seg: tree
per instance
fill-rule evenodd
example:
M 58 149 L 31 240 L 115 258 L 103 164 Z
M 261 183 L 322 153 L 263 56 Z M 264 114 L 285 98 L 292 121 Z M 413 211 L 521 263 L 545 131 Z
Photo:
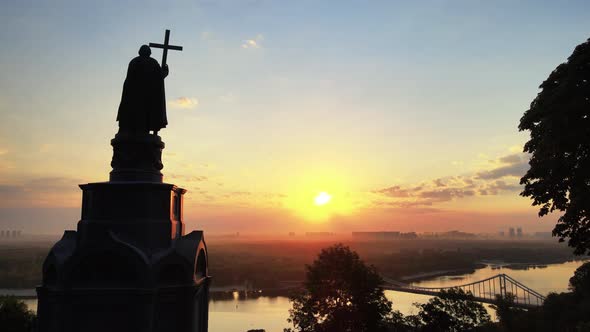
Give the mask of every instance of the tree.
M 556 210 L 562 212 L 553 231 L 553 235 L 559 237 L 560 242 L 567 239 L 570 246 L 575 248 L 575 254 L 583 254 L 590 251 L 590 39 L 576 47 L 573 53 L 565 63 L 559 65 L 540 86 L 541 90 L 521 119 L 519 127 L 520 131 L 530 131 L 530 140 L 524 145 L 524 151 L 531 153 L 530 168 L 520 181 L 525 187 L 520 195 L 532 198 L 534 206 L 540 206 L 539 213 L 540 218 Z
M 590 262 L 582 265 L 575 271 L 574 275 L 570 280 L 570 288 L 573 292 L 555 293 L 548 294 L 542 306 L 534 308 L 522 309 L 517 308 L 514 304 L 514 295 L 510 294 L 504 297 L 497 297 L 496 304 L 492 306 L 496 311 L 499 321 L 499 331 L 513 332 L 537 332 L 570 331 L 574 332 L 581 331 L 590 331 L 590 297 L 588 293 L 590 282 Z
M 587 262 L 582 265 L 576 269 L 573 276 L 569 280 L 569 288 L 577 295 L 584 298 L 590 298 L 590 262 Z
M 11 296 L 0 296 L 0 331 L 23 332 L 27 332 L 31 331 L 35 321 L 36 316 L 32 311 L 28 310 L 25 303 Z
M 494 309 L 498 318 L 500 326 L 506 331 L 514 331 L 518 330 L 516 328 L 518 321 L 522 320 L 525 310 L 518 308 L 515 304 L 515 295 L 511 293 L 507 293 L 506 296 L 496 295 L 496 304 L 492 305 L 492 309 Z
M 381 286 L 383 282 L 374 267 L 365 265 L 356 252 L 351 251 L 348 247 L 339 244 L 322 250 L 313 264 L 306 266 L 306 279 L 301 290 L 291 296 L 292 307 L 288 321 L 294 325 L 296 331 L 305 332 L 369 332 L 386 331 L 391 312 L 391 302 L 386 299 Z
M 491 321 L 490 317 L 483 305 L 475 301 L 474 297 L 469 293 L 457 288 L 453 288 L 448 290 L 442 290 L 438 296 L 431 299 L 426 303 L 415 305 L 421 310 L 418 314 L 420 328 L 424 331 L 470 331 L 490 323 Z

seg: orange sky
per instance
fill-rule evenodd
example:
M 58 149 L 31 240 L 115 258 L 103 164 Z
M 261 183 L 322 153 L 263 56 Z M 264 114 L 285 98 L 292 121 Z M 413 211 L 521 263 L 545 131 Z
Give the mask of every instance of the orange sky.
M 587 3 L 539 6 L 535 1 L 479 3 L 467 1 L 433 3 L 427 7 L 411 3 L 352 4 L 259 2 L 254 6 L 232 1 L 207 4 L 170 1 L 165 12 L 158 3 L 137 5 L 128 2 L 82 5 L 73 1 L 42 3 L 32 7 L 10 0 L 0 9 L 0 41 L 9 46 L 0 55 L 0 205 L 0 228 L 22 229 L 26 232 L 59 233 L 65 228 L 74 228 L 78 220 L 81 194 L 77 184 L 107 180 L 112 150 L 108 142 L 118 130 L 115 118 L 127 65 L 142 43 L 160 42 L 164 28 L 172 29 L 172 43 L 184 46 L 184 51 L 169 54 L 170 74 L 166 80 L 169 127 L 159 132 L 166 144 L 163 157 L 165 181 L 188 189 L 185 214 L 189 230 L 195 228 L 212 232 L 279 233 L 327 230 L 343 233 L 360 230 L 447 231 L 495 232 L 519 225 L 527 232 L 551 230 L 556 215 L 540 223 L 528 199 L 519 197 L 518 179 L 526 172 L 528 156 L 520 153 L 528 135 L 517 131 L 518 120 L 538 92 L 537 86 L 571 53 L 574 47 L 588 37 Z M 325 205 L 315 205 L 314 198 L 323 191 L 332 197 Z

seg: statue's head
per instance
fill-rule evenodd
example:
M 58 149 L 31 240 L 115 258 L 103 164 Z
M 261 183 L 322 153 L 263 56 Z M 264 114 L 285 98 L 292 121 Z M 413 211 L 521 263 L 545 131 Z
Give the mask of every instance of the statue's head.
M 147 45 L 142 45 L 139 50 L 139 52 L 138 52 L 140 56 L 150 56 L 151 54 L 151 50 L 149 46 Z

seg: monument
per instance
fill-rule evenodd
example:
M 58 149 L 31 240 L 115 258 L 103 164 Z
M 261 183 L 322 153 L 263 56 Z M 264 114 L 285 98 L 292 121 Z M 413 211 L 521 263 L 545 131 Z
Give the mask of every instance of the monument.
M 167 124 L 164 88 L 164 78 L 168 75 L 167 50 L 182 50 L 182 47 L 169 45 L 169 30 L 167 30 L 164 44 L 141 45 L 139 56 L 130 61 L 117 116 L 119 131 L 111 141 L 113 149 L 109 182 L 90 183 L 79 185 L 83 192 L 81 218 L 75 231 L 66 231 L 61 239 L 51 249 L 44 263 L 42 284 L 37 288 L 38 300 L 38 332 L 99 332 L 147 331 L 202 332 L 208 330 L 208 313 L 209 283 L 207 250 L 202 230 L 185 234 L 183 216 L 183 196 L 186 190 L 163 181 L 161 155 L 165 146 L 157 132 Z M 162 67 L 151 56 L 150 46 L 163 49 Z

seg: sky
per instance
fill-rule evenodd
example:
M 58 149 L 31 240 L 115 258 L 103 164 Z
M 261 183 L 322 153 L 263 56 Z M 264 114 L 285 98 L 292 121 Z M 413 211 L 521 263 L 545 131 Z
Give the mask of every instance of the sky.
M 163 156 L 165 181 L 187 189 L 184 214 L 188 230 L 201 229 L 211 233 L 278 233 L 316 231 L 338 232 L 389 230 L 428 232 L 448 231 L 496 232 L 519 226 L 526 232 L 551 231 L 556 215 L 539 219 L 529 199 L 521 197 L 518 181 L 528 168 L 528 156 L 521 151 L 529 133 L 517 131 L 519 119 L 539 91 L 538 86 L 558 64 L 564 62 L 576 46 L 589 38 L 588 1 L 242 1 L 4 1 L 0 10 L 0 229 L 21 229 L 27 233 L 56 234 L 75 227 L 80 217 L 81 192 L 77 184 L 107 181 L 113 148 L 108 144 L 118 129 L 115 119 L 128 64 L 143 43 L 162 42 L 165 29 L 171 29 L 171 43 L 184 46 L 184 51 L 168 53 L 169 75 L 166 79 L 168 127 L 159 132 L 166 144 Z M 153 49 L 152 56 L 159 61 L 162 50 Z

